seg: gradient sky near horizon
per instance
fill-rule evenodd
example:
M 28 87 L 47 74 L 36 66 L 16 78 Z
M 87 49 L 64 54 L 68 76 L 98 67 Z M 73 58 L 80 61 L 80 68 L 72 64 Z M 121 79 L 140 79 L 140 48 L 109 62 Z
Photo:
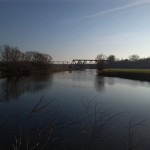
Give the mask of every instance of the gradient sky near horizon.
M 76 58 L 91 59 L 95 59 L 97 55 L 102 53 L 106 55 L 114 54 L 117 58 L 126 58 L 132 54 L 137 54 L 143 57 L 150 57 L 150 0 L 32 0 L 34 1 L 24 0 L 0 0 L 0 45 L 7 44 L 18 47 L 24 51 L 41 51 L 50 54 L 53 58 L 53 60 L 66 60 L 70 61 Z

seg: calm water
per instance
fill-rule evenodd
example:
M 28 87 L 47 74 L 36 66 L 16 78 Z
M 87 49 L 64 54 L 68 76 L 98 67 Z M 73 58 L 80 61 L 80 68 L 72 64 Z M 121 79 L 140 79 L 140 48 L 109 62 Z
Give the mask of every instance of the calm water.
M 137 149 L 148 150 L 150 146 L 149 141 L 150 117 L 150 83 L 138 81 L 116 78 L 101 77 L 96 75 L 96 70 L 87 70 L 83 71 L 76 71 L 71 73 L 67 72 L 55 73 L 55 74 L 22 78 L 14 80 L 10 79 L 0 79 L 0 150 L 11 149 L 13 144 L 15 143 L 15 137 L 19 137 L 21 132 L 22 142 L 26 141 L 27 132 L 30 125 L 31 136 L 34 140 L 30 142 L 30 150 L 36 138 L 34 135 L 34 130 L 36 130 L 36 134 L 43 126 L 50 124 L 51 128 L 53 128 L 54 132 L 50 141 L 49 149 L 74 149 L 81 149 L 82 146 L 85 149 L 120 149 L 129 149 L 129 147 Z M 42 131 L 42 135 L 47 136 Z

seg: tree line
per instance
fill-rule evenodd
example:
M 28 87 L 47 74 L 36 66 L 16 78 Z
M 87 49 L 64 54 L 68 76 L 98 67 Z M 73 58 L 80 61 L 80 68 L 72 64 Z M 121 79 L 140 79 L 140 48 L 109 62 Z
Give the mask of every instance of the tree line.
M 130 55 L 128 58 L 122 59 L 115 58 L 117 57 L 115 55 L 111 55 L 107 56 L 103 54 L 98 54 L 100 55 L 97 55 L 96 59 L 101 60 L 107 60 L 105 64 L 105 67 L 110 68 L 118 68 L 133 69 L 150 69 L 150 57 L 144 58 L 140 58 L 140 56 L 136 54 Z
M 18 47 L 14 47 L 7 45 L 3 45 L 1 46 L 0 47 L 0 64 L 1 68 L 5 68 L 5 73 L 11 75 L 25 75 L 30 74 L 35 71 L 40 70 L 44 70 L 49 68 L 51 64 L 52 60 L 52 57 L 48 54 L 43 53 L 35 51 L 29 51 L 25 52 L 21 51 Z

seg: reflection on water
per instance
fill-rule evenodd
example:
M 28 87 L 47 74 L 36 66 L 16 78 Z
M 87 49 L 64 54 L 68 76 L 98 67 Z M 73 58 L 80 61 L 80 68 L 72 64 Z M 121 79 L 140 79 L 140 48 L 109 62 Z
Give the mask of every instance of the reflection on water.
M 30 77 L 12 78 L 3 79 L 0 84 L 1 89 L 0 102 L 5 102 L 13 100 L 16 100 L 18 97 L 27 92 L 32 93 L 44 90 L 49 87 L 51 86 L 52 82 L 53 75 L 51 74 L 46 73 L 44 74 L 35 74 L 35 75 Z
M 140 86 L 144 86 L 145 88 L 145 86 L 149 87 L 150 86 L 150 82 L 148 81 L 144 81 L 129 79 L 122 78 L 112 77 L 104 77 L 107 84 L 111 85 L 120 84 L 125 85 L 129 85 L 135 87 Z
M 116 86 L 116 84 L 127 85 L 129 85 L 135 87 L 141 86 L 139 87 L 143 86 L 146 87 L 144 86 L 148 87 L 150 86 L 150 82 L 138 81 L 137 80 L 125 79 L 110 77 L 106 77 L 98 75 L 95 75 L 95 87 L 97 91 L 104 91 L 105 89 L 106 84 L 108 84 L 110 86 Z M 86 80 L 85 78 L 84 80 Z
M 104 91 L 105 89 L 105 81 L 104 77 L 96 75 L 95 78 L 95 87 L 97 91 Z
M 115 83 L 114 78 L 107 78 L 107 81 L 109 85 L 114 85 Z

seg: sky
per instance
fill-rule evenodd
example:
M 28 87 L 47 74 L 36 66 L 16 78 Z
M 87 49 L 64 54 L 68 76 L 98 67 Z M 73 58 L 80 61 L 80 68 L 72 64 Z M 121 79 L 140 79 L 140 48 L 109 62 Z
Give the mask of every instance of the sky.
M 72 59 L 95 59 L 98 54 L 103 54 L 108 55 L 112 54 L 119 58 L 128 58 L 128 55 L 137 54 L 141 57 L 150 57 L 150 0 L 0 0 L 0 45 L 7 44 L 11 46 L 16 46 L 23 51 L 38 51 L 50 54 L 54 60 L 63 60 L 72 61 Z

